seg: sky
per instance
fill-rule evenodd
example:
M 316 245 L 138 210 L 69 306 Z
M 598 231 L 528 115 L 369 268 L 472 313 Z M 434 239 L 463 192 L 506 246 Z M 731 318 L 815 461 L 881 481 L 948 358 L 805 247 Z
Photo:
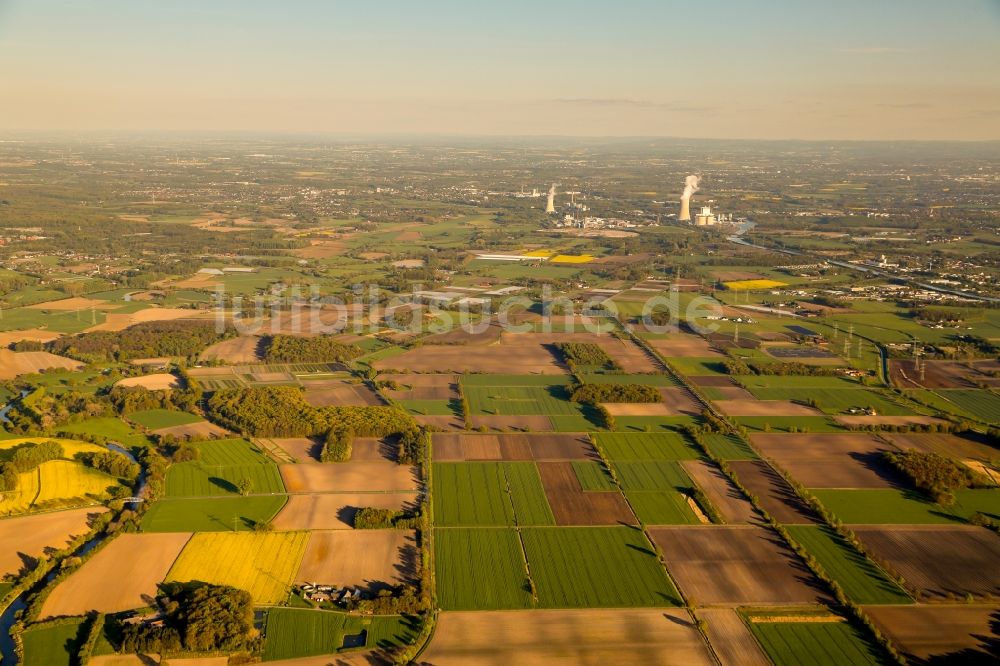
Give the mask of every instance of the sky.
M 230 132 L 350 135 L 651 136 L 766 139 L 1000 140 L 1000 0 L 711 0 L 679 2 L 664 0 L 485 1 L 463 0 L 0 0 L 0 130 Z

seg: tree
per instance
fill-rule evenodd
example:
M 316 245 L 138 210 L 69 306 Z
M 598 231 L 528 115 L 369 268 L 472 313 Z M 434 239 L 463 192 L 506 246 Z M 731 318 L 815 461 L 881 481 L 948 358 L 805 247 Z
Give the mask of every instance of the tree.
M 248 477 L 242 477 L 238 482 L 237 486 L 241 495 L 245 496 L 249 495 L 253 488 L 253 484 L 252 480 Z

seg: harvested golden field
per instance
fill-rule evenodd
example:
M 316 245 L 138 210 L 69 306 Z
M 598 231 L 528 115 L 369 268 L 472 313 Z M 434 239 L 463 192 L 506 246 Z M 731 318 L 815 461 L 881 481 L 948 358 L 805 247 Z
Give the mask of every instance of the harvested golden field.
M 255 604 L 271 605 L 281 603 L 286 600 L 290 586 L 304 554 L 309 536 L 307 532 L 258 533 L 254 532 L 234 533 L 201 533 L 194 535 L 184 548 L 167 575 L 166 580 L 182 582 L 197 580 L 222 585 L 228 585 L 249 591 Z
M 412 581 L 419 561 L 419 551 L 415 531 L 388 529 L 384 530 L 345 530 L 312 532 L 295 578 L 295 582 L 358 588 L 375 590 Z
M 890 425 L 942 425 L 948 422 L 943 419 L 929 416 L 917 415 L 901 415 L 897 416 L 883 415 L 839 415 L 834 417 L 834 420 L 842 425 L 849 426 Z
M 121 303 L 111 303 L 107 301 L 91 299 L 83 297 L 75 297 L 44 302 L 26 306 L 31 309 L 51 311 L 62 311 L 71 312 L 94 309 L 105 310 L 112 310 L 121 307 Z
M 324 493 L 291 495 L 283 508 L 272 521 L 276 530 L 344 530 L 353 529 L 353 519 L 358 510 L 365 507 L 370 507 L 396 510 L 415 509 L 417 505 L 418 494 L 412 492 L 386 493 Z
M 725 608 L 710 609 L 705 608 L 697 610 L 697 616 L 706 622 L 706 632 L 713 648 L 723 666 L 769 666 L 771 662 L 762 651 L 758 643 L 736 610 Z
M 928 605 L 918 606 L 865 606 L 865 611 L 905 657 L 914 662 L 939 663 L 993 663 L 997 656 L 996 647 L 998 636 L 997 622 L 1000 617 L 1000 605 L 962 605 L 955 606 Z
M 0 348 L 5 348 L 14 343 L 27 340 L 45 343 L 57 339 L 62 335 L 59 333 L 35 328 L 0 332 Z
M 619 664 L 682 664 L 689 666 L 716 664 L 686 610 L 675 609 L 622 609 L 618 610 L 544 610 L 473 612 L 442 612 L 435 633 L 421 660 L 436 666 L 498 666 L 503 663 L 521 666 L 561 666 Z
M 343 254 L 346 248 L 346 244 L 342 241 L 328 240 L 311 240 L 309 246 L 292 250 L 292 254 L 301 258 L 308 259 L 324 259 Z
M 221 361 L 232 364 L 253 364 L 262 360 L 262 338 L 254 335 L 245 335 L 221 341 L 208 347 L 200 354 L 199 359 L 205 361 Z
M 588 435 L 580 433 L 516 433 L 488 434 L 460 433 L 434 433 L 434 461 L 502 460 L 507 461 L 530 460 L 595 460 L 599 458 Z
M 768 529 L 750 526 L 700 526 L 696 527 L 656 527 L 649 530 L 651 537 L 663 552 L 667 567 L 687 597 L 697 599 L 700 603 L 730 605 L 815 603 L 825 600 L 821 585 L 775 533 Z
M 343 463 L 280 465 L 280 471 L 284 484 L 289 493 L 401 491 L 410 491 L 419 489 L 419 481 L 417 468 L 386 461 L 352 461 Z
M 299 463 L 319 463 L 323 445 L 319 439 L 304 438 L 275 438 L 270 440 L 294 462 Z
M 13 379 L 20 375 L 37 373 L 45 369 L 54 368 L 76 370 L 85 365 L 77 361 L 46 352 L 15 352 L 4 348 L 0 350 L 0 380 Z
M 175 375 L 168 373 L 153 374 L 123 379 L 115 384 L 116 387 L 140 387 L 150 390 L 167 390 L 181 387 L 180 379 Z
M 27 564 L 42 556 L 47 548 L 61 548 L 67 545 L 73 538 L 88 533 L 90 518 L 106 511 L 105 507 L 95 507 L 52 512 L 0 520 L 0 544 L 4 544 L 0 551 L 0 578 L 8 574 L 20 574 Z
M 221 427 L 207 421 L 201 421 L 193 423 L 172 426 L 151 431 L 154 435 L 163 436 L 170 435 L 180 440 L 184 440 L 189 439 L 194 440 L 216 438 L 223 438 L 232 434 L 228 431 Z
M 612 416 L 620 417 L 633 416 L 671 416 L 675 414 L 666 404 L 660 403 L 604 403 L 603 406 Z
M 315 407 L 335 406 L 339 405 L 358 406 L 374 406 L 384 404 L 383 400 L 365 384 L 337 379 L 329 380 L 308 380 L 302 379 L 302 384 L 305 390 L 304 395 L 306 402 Z
M 817 409 L 790 401 L 780 400 L 760 400 L 752 399 L 719 400 L 713 402 L 726 416 L 821 416 L 822 412 Z
M 191 533 L 168 533 L 140 534 L 129 533 L 120 535 L 99 551 L 79 569 L 57 585 L 45 601 L 41 613 L 42 618 L 66 615 L 81 615 L 91 610 L 109 613 L 150 606 L 157 592 L 157 584 L 163 581 L 171 567 L 191 537 Z
M 198 319 L 202 320 L 215 318 L 216 313 L 212 311 L 177 308 L 157 307 L 152 307 L 126 314 L 111 313 L 107 315 L 104 323 L 87 328 L 84 332 L 103 331 L 121 331 L 135 324 L 153 321 L 170 321 L 180 319 Z

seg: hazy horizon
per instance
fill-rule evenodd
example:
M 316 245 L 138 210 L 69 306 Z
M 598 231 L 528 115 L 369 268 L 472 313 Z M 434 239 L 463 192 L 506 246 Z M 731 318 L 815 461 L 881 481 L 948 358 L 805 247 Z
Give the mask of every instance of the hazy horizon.
M 0 132 L 197 134 L 425 138 L 545 138 L 745 140 L 985 141 L 1000 140 L 1000 1 L 969 0 L 948 4 L 923 1 L 873 4 L 852 0 L 835 4 L 706 2 L 697 5 L 638 0 L 610 5 L 589 1 L 572 4 L 516 2 L 475 7 L 451 0 L 420 3 L 384 2 L 377 7 L 299 0 L 280 4 L 222 1 L 207 6 L 187 0 L 169 3 L 106 1 L 80 4 L 63 0 L 0 0 L 0 59 L 9 64 L 0 111 Z

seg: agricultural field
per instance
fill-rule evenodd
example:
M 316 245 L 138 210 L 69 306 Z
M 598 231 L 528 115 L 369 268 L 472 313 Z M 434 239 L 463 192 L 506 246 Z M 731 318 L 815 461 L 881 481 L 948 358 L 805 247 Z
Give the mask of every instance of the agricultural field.
M 156 409 L 133 412 L 128 415 L 128 419 L 132 422 L 151 430 L 155 430 L 177 426 L 193 424 L 203 420 L 199 417 L 185 412 L 161 409 Z
M 437 578 L 441 582 L 438 592 L 439 603 L 444 610 L 494 610 L 532 607 L 533 601 L 523 552 L 518 533 L 513 530 L 485 528 L 443 528 L 435 531 L 435 557 Z
M 299 565 L 305 552 L 309 536 L 307 532 L 285 532 L 281 533 L 196 533 L 183 549 L 166 577 L 167 582 L 183 582 L 195 580 L 222 585 L 229 585 L 249 591 L 257 605 L 275 605 L 285 601 Z
M 166 482 L 166 492 L 168 498 L 222 496 L 236 494 L 280 494 L 285 492 L 277 466 L 255 445 L 244 439 L 229 439 L 197 443 L 196 447 L 200 453 L 200 460 L 173 464 L 168 470 Z M 249 483 L 247 493 L 242 493 L 241 484 Z
M 501 463 L 480 462 L 476 463 L 435 463 L 434 468 L 434 509 L 437 521 L 443 526 L 552 525 L 554 521 L 538 469 L 533 462 Z
M 897 489 L 861 489 L 857 490 L 817 489 L 811 493 L 818 498 L 825 508 L 846 524 L 870 524 L 874 525 L 891 524 L 951 524 L 962 521 L 951 512 L 935 504 L 916 491 Z
M 812 616 L 812 622 L 809 614 L 800 617 L 783 614 L 768 616 L 765 611 L 760 614 L 748 613 L 745 620 L 765 651 L 776 666 L 796 666 L 805 663 L 827 666 L 882 664 L 885 660 L 880 650 L 857 628 L 838 616 Z
M 253 530 L 257 525 L 269 523 L 285 505 L 288 498 L 282 494 L 277 496 L 217 497 L 209 499 L 184 498 L 180 499 L 162 499 L 152 504 L 142 517 L 141 528 L 144 532 L 224 532 Z
M 356 530 L 314 531 L 310 533 L 307 545 L 294 579 L 298 583 L 313 583 L 343 587 L 354 587 L 375 591 L 394 585 L 412 582 L 418 572 L 413 569 L 413 563 L 419 559 L 416 532 L 404 530 L 387 529 L 383 530 Z
M 22 636 L 24 653 L 23 662 L 25 666 L 72 666 L 76 663 L 76 655 L 85 638 L 83 634 L 85 621 L 82 617 L 69 620 L 50 623 L 28 629 Z
M 390 645 L 407 645 L 416 638 L 416 632 L 410 620 L 397 616 L 362 616 L 337 612 L 287 608 L 274 608 L 267 611 L 263 661 L 294 659 L 325 655 L 334 655 L 345 647 L 345 637 L 364 634 L 366 640 L 359 646 L 351 640 L 350 647 L 376 647 Z
M 59 549 L 69 544 L 73 538 L 88 533 L 90 520 L 105 511 L 104 507 L 74 509 L 2 519 L 0 523 L 0 543 L 12 545 L 0 551 L 0 580 L 9 575 L 15 575 L 33 566 L 49 547 Z
M 965 604 L 948 606 L 939 604 L 929 604 L 916 606 L 874 606 L 865 609 L 874 622 L 904 656 L 915 663 L 940 661 L 944 663 L 989 663 L 996 660 L 996 622 L 1000 614 L 1000 607 L 995 605 Z

